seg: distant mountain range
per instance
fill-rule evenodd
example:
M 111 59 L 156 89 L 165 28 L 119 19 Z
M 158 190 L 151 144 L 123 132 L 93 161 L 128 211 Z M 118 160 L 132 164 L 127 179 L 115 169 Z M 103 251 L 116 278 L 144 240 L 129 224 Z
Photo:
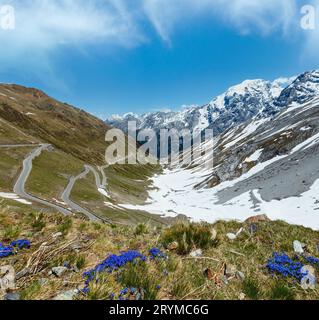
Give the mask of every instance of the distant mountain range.
M 215 221 L 221 219 L 234 219 L 243 220 L 255 214 L 266 214 L 272 219 L 281 219 L 291 223 L 319 229 L 319 221 L 319 71 L 311 71 L 289 80 L 282 79 L 272 82 L 260 80 L 246 81 L 240 85 L 233 87 L 204 106 L 183 111 L 179 113 L 158 113 L 145 115 L 139 118 L 141 129 L 153 125 L 157 128 L 169 125 L 188 126 L 197 132 L 211 126 L 217 133 L 209 153 L 196 159 L 187 167 L 176 164 L 165 170 L 164 174 L 154 178 L 154 191 L 152 191 L 146 204 L 141 206 L 125 205 L 129 209 L 137 209 L 168 216 L 183 214 L 197 221 Z M 207 166 L 207 159 L 213 159 L 213 163 Z M 156 119 L 151 124 L 149 119 Z
M 136 121 L 138 130 L 147 129 L 153 129 L 157 131 L 164 128 L 174 128 L 178 130 L 188 128 L 194 132 L 199 132 L 207 128 L 213 128 L 216 135 L 222 133 L 231 127 L 245 122 L 254 118 L 267 118 L 272 117 L 289 105 L 293 103 L 301 104 L 308 101 L 319 94 L 319 71 L 313 71 L 304 73 L 297 77 L 287 78 L 281 78 L 272 82 L 259 79 L 255 80 L 247 80 L 238 85 L 232 87 L 222 94 L 216 97 L 206 105 L 202 106 L 191 107 L 178 112 L 158 112 L 148 113 L 140 116 L 132 113 L 121 116 L 115 115 L 105 121 L 109 126 L 120 128 L 127 133 L 127 121 Z

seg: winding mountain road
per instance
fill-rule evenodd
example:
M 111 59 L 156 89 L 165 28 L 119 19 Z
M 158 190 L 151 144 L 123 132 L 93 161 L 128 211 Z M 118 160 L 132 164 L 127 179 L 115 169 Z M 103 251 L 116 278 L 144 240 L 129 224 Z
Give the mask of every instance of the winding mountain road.
M 13 189 L 14 193 L 21 197 L 25 199 L 54 209 L 67 216 L 73 214 L 72 211 L 62 206 L 46 200 L 40 198 L 32 195 L 26 192 L 25 187 L 26 182 L 29 177 L 32 170 L 32 163 L 35 158 L 41 155 L 44 150 L 48 150 L 51 146 L 50 144 L 42 144 L 38 145 L 32 144 L 13 144 L 11 145 L 0 145 L 0 148 L 34 147 L 37 147 L 23 160 L 23 168 L 15 184 Z M 95 175 L 96 186 L 99 192 L 106 196 L 106 192 L 102 192 L 106 186 L 107 180 L 106 176 L 102 172 L 103 180 L 102 182 L 99 174 L 93 166 L 85 165 L 85 169 L 82 173 L 75 177 L 71 177 L 68 184 L 61 197 L 64 202 L 73 210 L 80 213 L 84 214 L 91 221 L 112 223 L 112 221 L 108 219 L 99 217 L 95 214 L 80 206 L 74 202 L 70 200 L 70 195 L 76 181 L 85 178 L 87 174 L 91 171 Z
M 84 179 L 90 171 L 94 173 L 97 189 L 103 188 L 102 187 L 100 177 L 98 173 L 92 166 L 86 165 L 84 166 L 85 170 L 82 173 L 75 177 L 71 177 L 68 184 L 66 188 L 63 192 L 61 196 L 61 198 L 68 206 L 74 210 L 83 214 L 92 221 L 103 221 L 108 223 L 112 223 L 113 222 L 109 219 L 99 217 L 95 214 L 80 206 L 71 200 L 70 199 L 70 195 L 73 188 L 77 180 Z
M 19 177 L 14 186 L 13 191 L 22 198 L 50 207 L 60 212 L 65 215 L 71 215 L 72 213 L 71 211 L 63 207 L 40 198 L 33 196 L 29 194 L 25 191 L 25 185 L 28 178 L 31 172 L 32 168 L 32 161 L 41 154 L 43 150 L 47 150 L 50 146 L 49 144 L 41 144 L 28 155 L 23 162 L 23 168 L 21 173 Z M 17 145 L 15 146 L 24 147 L 29 145 Z

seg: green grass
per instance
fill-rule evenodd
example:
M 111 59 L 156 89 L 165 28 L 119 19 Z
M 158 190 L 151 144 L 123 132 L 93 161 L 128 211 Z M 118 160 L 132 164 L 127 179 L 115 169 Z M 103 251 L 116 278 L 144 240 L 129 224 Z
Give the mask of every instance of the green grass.
M 283 283 L 281 283 L 279 282 L 273 286 L 271 290 L 270 299 L 275 300 L 294 300 L 295 298 L 294 294 L 292 289 L 291 289 Z
M 23 161 L 27 155 L 31 152 L 32 148 L 26 147 L 19 148 L 0 148 L 0 191 L 7 192 L 12 192 L 14 184 L 20 173 L 22 169 L 22 165 Z
M 91 172 L 83 179 L 77 180 L 72 190 L 70 197 L 73 200 L 78 203 L 83 203 L 98 202 L 104 200 L 103 195 L 101 195 L 98 191 L 96 187 L 96 184 L 94 176 L 92 172 Z
M 218 244 L 218 240 L 212 238 L 211 226 L 207 224 L 198 224 L 182 223 L 178 223 L 173 226 L 167 229 L 163 234 L 161 240 L 166 247 L 167 247 L 174 242 L 176 242 L 178 246 L 177 245 L 176 251 L 180 254 L 186 254 L 195 249 L 208 249 L 212 247 L 216 247 Z
M 176 227 L 157 228 L 148 224 L 147 232 L 136 232 L 140 228 L 144 231 L 144 227 L 97 224 L 75 217 L 70 220 L 61 215 L 44 213 L 41 215 L 33 212 L 29 206 L 20 207 L 9 201 L 3 201 L 0 205 L 0 242 L 6 244 L 16 237 L 29 239 L 32 245 L 30 249 L 21 251 L 17 255 L 0 260 L 2 264 L 13 264 L 17 272 L 21 271 L 27 264 L 31 255 L 37 253 L 42 243 L 47 243 L 61 229 L 66 230 L 64 237 L 59 237 L 53 242 L 52 253 L 41 272 L 17 281 L 18 291 L 23 293 L 24 299 L 50 299 L 62 291 L 74 289 L 76 286 L 83 287 L 84 283 L 82 273 L 94 267 L 110 255 L 129 250 L 137 250 L 145 255 L 151 247 L 158 247 L 168 255 L 168 259 L 160 262 L 149 261 L 144 265 L 130 265 L 112 274 L 102 274 L 98 283 L 92 283 L 92 292 L 87 296 L 79 296 L 78 299 L 109 299 L 110 293 L 117 293 L 126 286 L 143 286 L 147 294 L 145 298 L 170 299 L 197 299 L 201 300 L 220 299 L 232 300 L 242 298 L 244 293 L 246 300 L 284 300 L 319 299 L 319 290 L 303 290 L 300 285 L 291 279 L 272 276 L 264 266 L 274 251 L 280 252 L 285 251 L 289 256 L 294 257 L 293 241 L 298 240 L 306 244 L 309 252 L 312 256 L 319 257 L 316 246 L 319 241 L 319 232 L 298 226 L 293 226 L 280 221 L 257 222 L 257 232 L 251 236 L 248 232 L 249 225 L 245 223 L 219 221 L 213 225 L 194 224 L 193 228 L 200 230 L 204 227 L 210 230 L 214 228 L 217 232 L 218 246 L 206 246 L 204 242 L 202 259 L 194 259 L 174 251 L 165 250 L 164 235 L 168 233 L 170 237 L 169 241 L 177 241 L 180 236 L 180 232 L 171 232 L 175 229 L 180 230 L 180 224 Z M 54 266 L 62 266 L 64 262 L 69 262 L 72 266 L 76 266 L 81 272 L 70 272 L 60 279 L 48 277 L 48 271 Z M 230 278 L 224 283 L 225 266 L 233 265 L 236 270 L 245 274 L 245 281 L 236 277 Z M 56 255 L 54 249 L 63 246 L 73 239 L 80 245 L 80 250 L 68 249 Z M 236 232 L 241 226 L 246 230 L 234 241 L 230 241 L 225 235 L 230 232 Z M 34 228 L 35 217 L 41 217 L 41 228 Z M 39 288 L 37 282 L 44 277 L 48 282 Z M 196 233 L 193 233 L 190 243 L 199 243 Z M 161 286 L 160 290 L 153 291 L 157 285 Z M 12 226 L 19 227 L 12 230 Z
M 151 215 L 145 212 L 140 211 L 136 210 L 129 210 L 117 207 L 114 199 L 107 198 L 100 193 L 99 193 L 97 189 L 94 175 L 90 172 L 84 179 L 78 180 L 75 184 L 70 196 L 71 200 L 75 202 L 102 217 L 106 217 L 111 219 L 115 223 L 132 225 L 136 225 L 147 222 L 154 225 L 160 225 L 164 223 L 160 217 Z M 110 205 L 106 205 L 105 202 L 112 204 Z M 108 189 L 109 191 L 109 184 Z
M 151 179 L 153 175 L 161 172 L 161 168 L 159 166 L 151 165 L 113 165 L 105 169 L 106 174 L 108 178 L 108 189 L 112 197 L 116 202 L 121 203 L 140 204 L 144 204 L 148 197 L 148 190 L 151 186 Z
M 261 294 L 258 282 L 254 279 L 245 279 L 243 283 L 243 292 L 249 299 L 256 300 L 260 299 L 261 295 Z
M 26 184 L 26 190 L 32 194 L 52 201 L 52 198 L 58 199 L 68 183 L 69 177 L 77 175 L 83 171 L 83 162 L 71 156 L 60 151 L 48 152 L 50 151 L 45 151 L 33 161 L 33 168 Z

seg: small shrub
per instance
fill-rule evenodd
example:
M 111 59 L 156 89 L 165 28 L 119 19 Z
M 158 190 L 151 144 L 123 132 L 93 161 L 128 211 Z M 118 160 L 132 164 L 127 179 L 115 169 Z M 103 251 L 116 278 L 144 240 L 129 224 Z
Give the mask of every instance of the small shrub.
M 78 228 L 81 233 L 82 233 L 86 230 L 88 226 L 87 227 L 87 223 L 83 222 L 79 225 L 79 228 Z
M 62 233 L 65 237 L 67 235 L 72 227 L 72 219 L 69 217 L 67 217 L 63 222 L 63 223 L 58 226 L 58 231 Z
M 86 263 L 86 261 L 85 256 L 80 256 L 78 257 L 77 258 L 75 264 L 78 269 L 80 270 L 84 268 Z
M 94 230 L 96 231 L 100 231 L 102 229 L 102 225 L 103 224 L 99 223 L 94 222 L 92 225 Z
M 21 228 L 18 224 L 17 226 L 8 226 L 4 228 L 4 232 L 3 236 L 4 240 L 5 240 L 9 241 L 14 240 L 19 237 L 19 236 L 21 232 Z
M 34 281 L 26 287 L 21 293 L 21 300 L 31 300 L 36 299 L 37 295 L 38 295 L 41 289 L 41 285 L 40 285 L 39 281 Z
M 144 296 L 144 300 L 156 300 L 158 292 L 158 288 L 159 282 L 158 278 L 155 273 L 150 271 L 146 263 L 147 262 L 140 261 L 136 263 L 131 263 L 127 265 L 127 266 L 123 271 L 120 276 L 120 282 L 124 287 L 128 287 L 139 288 L 143 289 Z
M 274 300 L 294 300 L 294 293 L 288 287 L 281 283 L 277 283 L 271 290 L 271 299 Z
M 138 225 L 137 225 L 135 229 L 135 235 L 140 235 L 147 234 L 148 232 L 148 228 L 146 224 L 142 223 Z
M 162 237 L 162 243 L 167 247 L 170 243 L 177 242 L 178 244 L 177 252 L 180 254 L 187 254 L 195 248 L 207 249 L 211 247 L 216 247 L 218 244 L 218 240 L 212 239 L 212 235 L 211 230 L 209 226 L 204 224 L 192 224 L 180 223 L 171 227 L 165 231 Z
M 246 279 L 243 283 L 243 291 L 247 297 L 253 300 L 258 300 L 260 297 L 260 289 L 258 283 L 253 279 Z
M 31 224 L 32 229 L 36 232 L 40 232 L 45 228 L 46 224 L 44 220 L 44 216 L 43 213 L 38 213 L 40 214 L 33 214 L 32 216 L 33 218 Z

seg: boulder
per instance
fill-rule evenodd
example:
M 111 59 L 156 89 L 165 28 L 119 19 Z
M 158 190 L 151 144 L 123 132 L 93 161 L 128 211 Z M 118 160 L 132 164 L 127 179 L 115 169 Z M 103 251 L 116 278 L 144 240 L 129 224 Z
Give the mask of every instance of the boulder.
M 21 297 L 19 293 L 17 292 L 13 293 L 8 293 L 4 296 L 4 300 L 11 301 L 17 301 L 21 299 Z
M 5 292 L 8 290 L 14 290 L 16 287 L 15 280 L 16 282 L 16 276 L 15 269 L 10 265 L 5 265 L 7 266 L 0 267 L 0 291 L 4 291 Z
M 263 214 L 264 215 L 259 215 L 253 216 L 249 218 L 244 222 L 249 223 L 252 224 L 250 223 L 266 222 L 271 220 L 267 217 L 267 216 Z
M 74 290 L 69 290 L 61 293 L 54 298 L 53 299 L 53 300 L 62 301 L 70 301 L 74 299 L 74 297 L 80 292 L 76 289 Z
M 202 250 L 200 249 L 196 250 L 195 250 L 190 253 L 190 257 L 196 258 L 197 257 L 201 257 L 203 254 Z
M 298 254 L 302 254 L 304 253 L 303 246 L 301 242 L 297 240 L 296 239 L 293 243 L 294 252 Z
M 236 235 L 232 233 L 228 233 L 227 235 L 226 233 L 226 237 L 230 240 L 234 240 L 238 237 Z
M 68 270 L 68 268 L 64 267 L 55 267 L 51 269 L 52 273 L 53 274 L 57 277 L 62 277 Z

